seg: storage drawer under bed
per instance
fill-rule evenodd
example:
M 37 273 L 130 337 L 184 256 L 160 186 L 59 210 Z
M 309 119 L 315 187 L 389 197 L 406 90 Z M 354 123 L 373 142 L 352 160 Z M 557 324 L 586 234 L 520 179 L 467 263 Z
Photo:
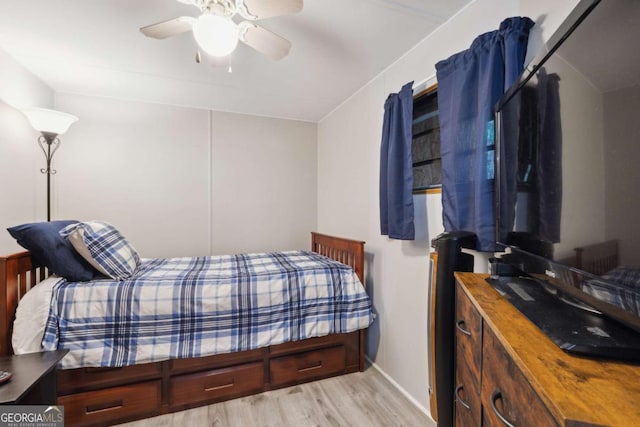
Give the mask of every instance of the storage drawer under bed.
M 340 346 L 325 349 L 310 351 L 294 355 L 275 358 L 270 360 L 270 384 L 275 387 L 305 382 L 311 379 L 337 374 L 345 371 L 346 363 L 346 355 L 344 346 Z
M 57 381 L 58 395 L 64 395 L 86 391 L 95 390 L 111 386 L 115 386 L 147 380 L 158 379 L 161 377 L 162 369 L 160 362 L 151 363 L 115 368 L 104 367 L 98 368 L 91 367 L 74 369 L 60 370 L 57 373 Z
M 117 422 L 151 416 L 160 414 L 161 406 L 161 384 L 159 380 L 99 390 L 85 392 L 59 397 L 56 404 L 64 406 L 65 418 L 65 425 L 74 426 L 84 426 L 111 425 Z
M 176 376 L 171 378 L 170 403 L 171 410 L 181 409 L 190 406 L 195 406 L 207 402 L 213 402 L 248 395 L 263 390 L 264 384 L 264 364 L 259 362 L 212 370 L 191 374 Z

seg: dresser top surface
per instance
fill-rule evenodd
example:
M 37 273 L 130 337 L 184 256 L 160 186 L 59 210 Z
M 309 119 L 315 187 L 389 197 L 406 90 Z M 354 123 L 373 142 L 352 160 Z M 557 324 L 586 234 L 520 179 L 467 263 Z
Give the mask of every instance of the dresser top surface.
M 577 425 L 569 422 L 576 422 L 594 425 L 628 426 L 640 424 L 640 365 L 609 361 L 597 360 L 573 356 L 563 351 L 511 304 L 486 282 L 487 275 L 472 273 L 456 273 L 456 278 L 465 293 L 482 316 L 485 322 L 493 331 L 503 346 L 556 419 L 567 425 Z

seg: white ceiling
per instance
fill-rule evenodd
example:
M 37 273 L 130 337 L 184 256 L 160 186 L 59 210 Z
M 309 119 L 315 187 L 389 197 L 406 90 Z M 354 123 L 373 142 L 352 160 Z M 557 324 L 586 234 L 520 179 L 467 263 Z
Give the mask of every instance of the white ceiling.
M 198 8 L 169 0 L 1 0 L 0 5 L 0 47 L 56 91 L 136 100 L 317 122 L 472 0 L 305 0 L 303 11 L 298 14 L 261 20 L 258 24 L 292 41 L 291 55 L 280 61 L 272 61 L 241 43 L 232 56 L 232 73 L 227 72 L 227 68 L 195 63 L 196 44 L 190 32 L 164 40 L 149 39 L 139 32 L 140 27 L 180 16 L 198 16 Z M 430 67 L 425 63 L 425 75 Z

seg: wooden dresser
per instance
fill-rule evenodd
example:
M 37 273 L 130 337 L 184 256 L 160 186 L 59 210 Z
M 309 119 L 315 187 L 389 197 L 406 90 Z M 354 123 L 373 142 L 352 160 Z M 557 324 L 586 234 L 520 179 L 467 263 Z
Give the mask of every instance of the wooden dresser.
M 558 347 L 485 281 L 487 275 L 471 273 L 456 273 L 456 375 L 455 426 L 517 426 L 521 427 L 548 426 L 640 426 L 640 365 L 601 361 L 571 356 Z

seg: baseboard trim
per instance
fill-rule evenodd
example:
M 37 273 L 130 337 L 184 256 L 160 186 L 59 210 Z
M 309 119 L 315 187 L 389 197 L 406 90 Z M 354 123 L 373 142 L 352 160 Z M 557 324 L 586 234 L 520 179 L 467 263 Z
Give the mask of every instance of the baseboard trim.
M 405 397 L 418 409 L 426 415 L 435 423 L 432 418 L 429 410 L 422 405 L 401 386 L 392 378 L 378 365 L 374 362 L 365 354 L 365 359 L 367 363 L 377 371 L 394 387 Z

